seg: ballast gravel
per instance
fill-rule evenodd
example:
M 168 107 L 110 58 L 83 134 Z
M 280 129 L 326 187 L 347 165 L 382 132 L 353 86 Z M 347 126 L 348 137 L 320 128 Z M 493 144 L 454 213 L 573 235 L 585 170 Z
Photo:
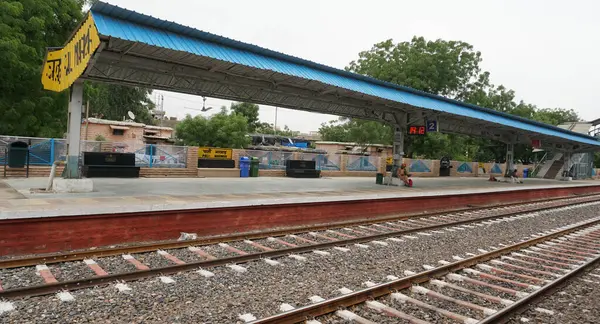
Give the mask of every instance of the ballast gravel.
M 534 323 L 560 324 L 567 323 L 598 323 L 600 316 L 600 309 L 599 305 L 600 297 L 600 266 L 584 274 L 579 276 L 564 287 L 553 292 L 534 305 L 530 306 L 526 311 L 511 320 L 509 323 L 513 324 Z M 553 314 L 549 313 L 543 310 L 551 311 Z M 542 311 L 538 310 L 541 307 Z
M 369 242 L 366 248 L 350 245 L 348 253 L 328 248 L 329 256 L 310 253 L 301 254 L 307 260 L 301 261 L 287 257 L 274 259 L 281 263 L 274 267 L 263 260 L 239 265 L 245 268 L 246 272 L 239 272 L 229 267 L 207 268 L 215 275 L 208 278 L 193 270 L 170 276 L 175 282 L 166 284 L 157 277 L 126 283 L 132 289 L 126 293 L 120 292 L 113 284 L 74 292 L 75 300 L 71 302 L 61 302 L 54 296 L 37 297 L 13 301 L 14 310 L 0 314 L 0 323 L 167 323 L 242 323 L 238 315 L 250 313 L 259 318 L 278 313 L 281 303 L 287 303 L 299 307 L 310 303 L 309 297 L 316 295 L 326 298 L 338 296 L 340 288 L 345 287 L 354 290 L 363 289 L 365 280 L 379 283 L 387 281 L 386 276 L 393 275 L 403 277 L 403 270 L 422 271 L 422 264 L 436 265 L 439 260 L 451 261 L 454 255 L 465 257 L 467 252 L 479 254 L 477 249 L 520 241 L 534 234 L 598 216 L 599 205 L 587 206 L 542 212 L 533 217 L 469 228 L 427 236 L 412 234 L 417 239 L 403 238 L 404 242 L 385 241 L 388 245 L 382 246 Z M 121 269 L 130 271 L 134 268 L 120 257 L 97 259 L 98 264 L 113 271 Z M 202 247 L 207 252 L 218 257 L 233 255 L 218 246 Z M 376 313 L 361 306 L 356 306 L 361 311 L 367 309 L 366 315 Z M 428 316 L 435 316 L 427 311 L 423 313 Z M 0 275 L 7 273 L 2 269 Z

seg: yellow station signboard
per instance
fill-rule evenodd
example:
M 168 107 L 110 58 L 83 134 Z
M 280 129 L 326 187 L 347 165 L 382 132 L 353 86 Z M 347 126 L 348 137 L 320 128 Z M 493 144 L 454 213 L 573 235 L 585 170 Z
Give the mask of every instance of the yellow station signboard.
M 42 82 L 44 89 L 53 91 L 60 92 L 68 88 L 82 75 L 90 60 L 93 54 L 100 44 L 99 35 L 92 16 L 89 12 L 86 18 L 77 31 L 69 41 L 63 48 L 55 50 L 49 50 L 46 56 L 42 72 Z
M 232 158 L 232 149 L 224 148 L 199 147 L 198 154 L 199 158 L 204 159 L 214 159 L 231 160 Z

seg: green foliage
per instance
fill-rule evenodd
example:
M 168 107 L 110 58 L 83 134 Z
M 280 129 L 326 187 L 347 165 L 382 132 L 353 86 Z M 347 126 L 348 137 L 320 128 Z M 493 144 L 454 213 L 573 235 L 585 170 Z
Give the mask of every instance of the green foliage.
M 391 39 L 376 44 L 368 51 L 359 52 L 359 59 L 350 63 L 347 70 L 373 77 L 377 79 L 407 86 L 430 93 L 453 97 L 462 92 L 467 84 L 480 73 L 479 62 L 481 62 L 481 53 L 474 51 L 472 46 L 464 42 L 439 40 L 429 42 L 422 37 L 413 37 L 412 41 L 395 44 Z
M 151 125 L 156 122 L 151 115 L 149 110 L 154 109 L 155 105 L 149 98 L 151 91 L 150 89 L 138 87 L 129 87 L 120 85 L 99 83 L 90 82 L 86 82 L 84 89 L 84 102 L 89 102 L 90 108 L 90 116 L 96 116 L 100 118 L 112 120 L 123 120 L 123 117 L 128 118 L 127 112 L 132 111 L 136 117 L 134 121 Z
M 220 112 L 208 118 L 198 115 L 194 117 L 188 116 L 176 126 L 176 135 L 180 142 L 185 145 L 196 146 L 203 146 L 227 148 L 241 148 L 250 143 L 250 139 L 246 136 L 248 132 L 248 124 L 247 120 L 244 116 L 234 113 L 229 114 L 224 107 Z
M 353 142 L 359 144 L 391 144 L 393 133 L 392 129 L 389 125 L 385 125 L 378 122 L 355 119 L 340 118 L 340 119 L 331 121 L 328 123 L 323 123 L 319 129 L 322 139 L 326 141 L 345 142 Z
M 255 132 L 256 130 L 261 124 L 259 121 L 259 106 L 256 104 L 243 102 L 241 103 L 232 103 L 230 109 L 235 113 L 243 116 L 247 119 L 249 132 Z
M 475 51 L 471 45 L 465 42 L 440 40 L 428 41 L 421 37 L 414 37 L 411 41 L 394 44 L 392 40 L 377 43 L 370 50 L 359 53 L 359 59 L 350 63 L 347 70 L 366 75 L 385 81 L 403 85 L 434 94 L 441 95 L 495 110 L 554 125 L 566 122 L 579 120 L 577 113 L 571 109 L 539 109 L 534 105 L 515 101 L 515 92 L 501 85 L 497 86 L 491 84 L 489 72 L 482 72 L 479 64 L 482 60 L 480 52 Z M 419 156 L 425 158 L 437 159 L 443 156 L 448 156 L 456 160 L 504 161 L 506 152 L 505 144 L 482 138 L 470 138 L 462 135 L 429 133 L 425 136 L 413 137 L 405 136 L 405 153 L 407 157 Z M 386 125 L 374 122 L 367 129 L 364 124 L 352 121 L 348 122 L 332 121 L 328 124 L 323 124 L 319 130 L 324 139 L 345 142 L 355 142 L 366 139 L 372 143 L 389 143 L 393 135 Z M 527 145 L 515 145 L 515 160 L 527 163 L 531 161 L 531 148 Z M 368 137 L 365 132 L 372 133 Z
M 543 109 L 540 109 L 535 112 L 534 117 L 535 120 L 552 125 L 557 125 L 562 124 L 568 122 L 574 122 L 582 120 L 576 112 L 572 109 L 567 109 L 555 108 L 553 109 L 547 108 Z
M 276 131 L 274 130 L 274 126 L 272 123 L 260 122 L 262 123 L 258 123 L 257 127 L 254 131 L 253 133 L 259 134 L 270 135 L 277 135 L 290 137 L 294 137 L 300 134 L 300 132 L 291 130 L 287 125 L 284 125 L 284 128 Z
M 95 136 L 94 140 L 97 141 L 102 141 L 100 142 L 106 141 L 106 139 L 103 135 L 99 134 Z
M 0 133 L 11 135 L 51 137 L 61 137 L 66 130 L 67 116 L 68 92 L 60 94 L 44 91 L 41 84 L 41 69 L 47 46 L 63 45 L 82 17 L 81 9 L 84 1 L 68 0 L 21 0 L 17 1 L 1 0 L 0 5 L 0 63 L 0 73 L 1 77 L 0 82 Z

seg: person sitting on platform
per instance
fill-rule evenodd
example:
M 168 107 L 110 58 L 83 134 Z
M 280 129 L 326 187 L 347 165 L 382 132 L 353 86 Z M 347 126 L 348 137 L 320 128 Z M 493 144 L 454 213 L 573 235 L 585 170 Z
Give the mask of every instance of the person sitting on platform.
M 398 178 L 403 182 L 405 186 L 412 187 L 412 180 L 408 178 L 412 175 L 408 173 L 406 164 L 404 163 L 403 163 L 398 171 Z
M 523 183 L 523 181 L 519 180 L 517 172 L 517 169 L 514 169 L 511 175 L 511 181 L 514 183 Z

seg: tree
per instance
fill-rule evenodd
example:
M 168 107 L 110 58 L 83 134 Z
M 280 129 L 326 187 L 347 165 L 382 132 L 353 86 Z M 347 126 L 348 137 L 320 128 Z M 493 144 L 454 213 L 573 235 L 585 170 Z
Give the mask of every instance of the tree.
M 272 123 L 260 122 L 254 131 L 253 133 L 268 135 L 266 134 L 273 135 L 278 135 L 282 136 L 293 137 L 297 136 L 301 133 L 298 131 L 291 130 L 288 126 L 289 125 L 284 125 L 284 126 L 283 130 L 279 130 L 275 131 L 274 125 Z
M 428 41 L 421 37 L 415 37 L 409 42 L 403 42 L 396 44 L 389 40 L 375 44 L 370 50 L 359 53 L 359 59 L 350 63 L 347 70 L 370 76 L 381 80 L 403 85 L 427 92 L 448 97 L 514 115 L 555 125 L 569 121 L 576 121 L 580 119 L 573 110 L 561 109 L 538 109 L 535 105 L 515 101 L 515 92 L 501 85 L 495 86 L 490 81 L 490 73 L 481 71 L 479 64 L 482 60 L 481 53 L 474 50 L 470 44 L 459 41 L 448 41 L 442 40 Z M 487 161 L 493 160 L 503 162 L 506 154 L 505 144 L 487 139 L 479 138 L 470 138 L 462 135 L 429 133 L 425 136 L 413 137 L 405 136 L 404 150 L 407 157 L 416 156 L 430 158 L 439 158 L 445 155 L 455 159 Z M 324 138 L 355 140 L 350 134 L 360 132 L 352 123 L 341 125 L 334 121 L 323 125 L 320 130 Z M 532 155 L 529 145 L 515 145 L 515 160 L 526 163 L 530 162 Z M 382 134 L 385 125 L 381 125 L 369 131 Z
M 68 92 L 54 93 L 43 90 L 40 80 L 42 65 L 47 47 L 63 44 L 82 18 L 83 1 L 71 0 L 20 0 L 16 1 L 2 0 L 0 4 L 0 63 L 0 73 L 1 77 L 0 82 L 0 127 L 1 133 L 12 135 L 52 137 L 61 137 L 66 130 L 67 118 Z
M 152 90 L 140 87 L 131 87 L 119 85 L 90 82 L 86 82 L 84 89 L 84 101 L 89 102 L 90 108 L 90 116 L 96 116 L 100 118 L 112 120 L 122 120 L 123 117 L 128 118 L 127 112 L 130 111 L 134 113 L 136 122 L 139 122 L 152 125 L 156 122 L 151 115 L 150 110 L 154 109 L 155 105 L 149 98 Z
M 233 113 L 229 114 L 224 106 L 220 112 L 208 118 L 198 115 L 194 117 L 187 115 L 185 119 L 176 125 L 176 135 L 182 145 L 215 147 L 230 148 L 241 148 L 249 144 L 250 140 L 247 136 L 248 128 L 247 121 L 244 116 Z
M 448 41 L 442 40 L 428 41 L 421 37 L 414 37 L 411 41 L 394 44 L 392 40 L 388 40 L 375 44 L 370 50 L 359 53 L 359 59 L 350 63 L 347 70 L 376 78 L 381 80 L 403 85 L 430 93 L 458 99 L 471 92 L 471 83 L 475 80 L 485 83 L 488 73 L 482 73 L 479 64 L 481 60 L 481 53 L 474 50 L 470 44 L 459 41 Z M 464 138 L 456 135 L 427 134 L 421 137 L 405 137 L 405 155 L 411 157 L 417 155 L 436 159 L 446 155 L 456 158 L 465 157 Z M 392 131 L 387 125 L 371 121 L 370 131 L 380 134 L 388 134 L 385 138 L 375 135 L 381 140 L 391 143 Z M 360 133 L 362 128 L 367 125 L 357 124 L 348 124 L 349 133 Z M 324 128 L 324 131 L 335 131 L 339 133 L 340 129 Z M 352 140 L 357 136 L 350 136 Z M 482 98 L 485 94 L 479 94 Z
M 248 128 L 249 132 L 255 132 L 260 125 L 259 116 L 259 106 L 256 104 L 244 102 L 239 103 L 232 103 L 230 109 L 237 114 L 244 116 L 248 122 Z
M 546 108 L 542 109 L 538 109 L 534 114 L 534 119 L 538 121 L 552 125 L 557 125 L 569 122 L 574 122 L 581 121 L 581 119 L 577 113 L 573 109 L 553 108 Z
M 358 119 L 349 119 L 341 117 L 337 120 L 330 121 L 328 124 L 325 123 L 321 125 L 319 132 L 323 140 L 341 142 L 351 142 L 359 144 L 391 144 L 393 135 L 391 127 L 375 121 L 369 121 Z
M 481 53 L 474 51 L 470 44 L 459 41 L 447 41 L 439 39 L 435 41 L 428 41 L 421 37 L 413 37 L 412 41 L 395 44 L 391 39 L 376 44 L 368 51 L 360 52 L 358 61 L 352 61 L 346 69 L 361 74 L 370 76 L 377 79 L 407 86 L 430 93 L 451 97 L 455 97 L 464 90 L 469 82 L 480 74 Z

